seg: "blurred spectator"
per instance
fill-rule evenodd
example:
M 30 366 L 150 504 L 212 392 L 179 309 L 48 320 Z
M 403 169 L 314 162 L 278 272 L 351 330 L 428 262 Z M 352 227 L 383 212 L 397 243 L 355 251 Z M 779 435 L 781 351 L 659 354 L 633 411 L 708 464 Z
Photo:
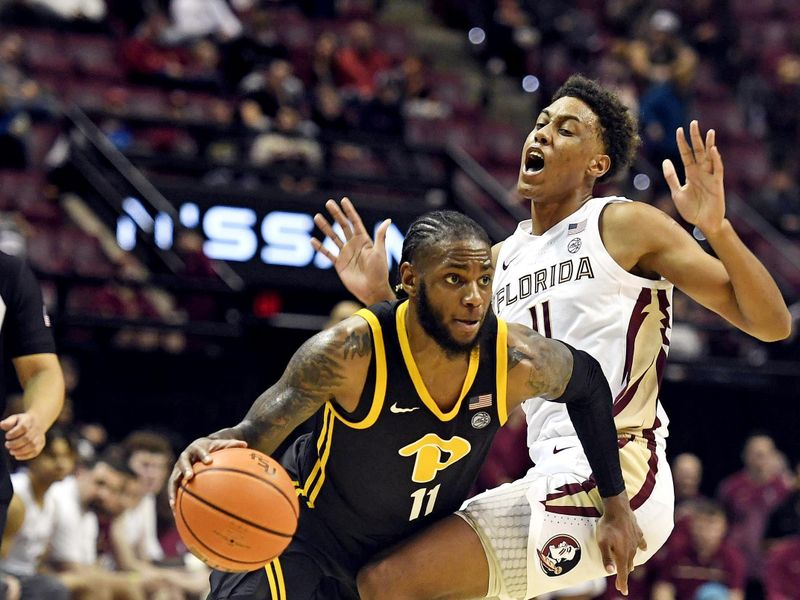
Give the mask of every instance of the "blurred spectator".
M 213 36 L 221 40 L 230 40 L 240 35 L 243 29 L 241 23 L 225 0 L 171 0 L 169 6 L 172 24 L 166 34 L 168 39 L 173 43 L 196 39 L 206 36 Z
M 753 580 L 761 580 L 763 554 L 762 543 L 769 513 L 788 496 L 791 490 L 791 483 L 781 457 L 770 436 L 762 433 L 757 433 L 750 436 L 745 443 L 743 454 L 744 469 L 721 481 L 718 492 L 718 498 L 725 508 L 730 519 L 730 542 L 743 552 L 747 561 L 747 574 Z
M 686 98 L 697 67 L 698 59 L 695 51 L 679 38 L 681 24 L 677 14 L 661 8 L 653 13 L 648 22 L 643 38 L 628 43 L 624 52 L 635 75 L 641 80 L 644 91 L 640 99 L 640 116 L 644 149 L 650 160 L 657 164 L 668 157 L 678 167 L 680 163 L 674 131 L 686 123 Z
M 796 536 L 782 541 L 770 549 L 767 554 L 764 577 L 765 589 L 765 600 L 795 600 L 800 589 L 800 537 Z
M 364 99 L 370 99 L 376 92 L 376 76 L 392 67 L 389 57 L 375 47 L 373 30 L 371 25 L 364 21 L 355 21 L 349 26 L 347 36 L 347 44 L 337 52 L 335 59 L 335 73 L 337 85 L 347 88 L 351 88 Z
M 402 93 L 399 83 L 390 77 L 384 75 L 379 76 L 374 96 L 364 104 L 360 111 L 359 128 L 367 132 L 389 136 L 404 137 L 405 123 L 402 112 Z
M 769 517 L 766 528 L 765 539 L 768 545 L 782 538 L 800 535 L 800 461 L 795 466 L 794 475 L 793 488 L 790 494 L 772 512 Z
M 122 445 L 124 458 L 138 477 L 139 485 L 134 488 L 130 506 L 112 522 L 110 533 L 114 559 L 117 569 L 136 573 L 153 582 L 153 587 L 168 598 L 183 598 L 185 593 L 200 594 L 207 589 L 207 572 L 200 570 L 192 573 L 183 568 L 166 567 L 160 564 L 164 559 L 164 553 L 157 536 L 156 496 L 162 492 L 173 460 L 171 447 L 166 437 L 153 431 L 139 430 L 128 435 Z
M 703 468 L 702 463 L 696 455 L 689 453 L 684 453 L 675 457 L 672 463 L 672 472 L 675 490 L 675 499 L 676 511 L 679 512 L 682 505 L 696 502 L 705 498 L 700 491 L 700 486 L 702 479 Z
M 287 172 L 278 174 L 279 185 L 285 190 L 305 193 L 314 188 L 313 173 L 320 170 L 322 163 L 322 150 L 320 144 L 308 135 L 312 123 L 302 121 L 298 110 L 290 106 L 284 106 L 279 109 L 275 122 L 275 131 L 262 134 L 255 140 L 250 152 L 250 159 L 253 165 L 261 167 L 283 167 L 300 172 L 294 174 Z
M 26 0 L 17 2 L 17 7 L 30 14 L 33 19 L 56 20 L 70 21 L 71 22 L 84 20 L 90 22 L 101 22 L 106 16 L 107 8 L 104 0 Z
M 765 218 L 786 235 L 800 240 L 800 187 L 787 166 L 775 166 L 771 171 L 767 181 L 754 192 L 749 199 L 750 204 Z
M 169 45 L 166 40 L 169 23 L 166 17 L 163 13 L 156 11 L 149 15 L 136 29 L 132 37 L 125 40 L 121 46 L 122 63 L 131 79 L 137 81 L 160 83 L 181 77 L 184 72 L 184 67 L 189 61 L 188 52 L 183 48 Z
M 76 599 L 131 600 L 144 598 L 145 586 L 139 578 L 127 573 L 112 573 L 97 565 L 98 554 L 99 526 L 98 516 L 108 517 L 119 512 L 123 503 L 123 494 L 128 483 L 137 481 L 135 475 L 113 452 L 102 456 L 93 466 L 79 465 L 75 475 L 54 484 L 49 491 L 55 499 L 54 533 L 52 537 L 48 560 L 57 570 L 60 580 L 69 588 Z
M 302 83 L 293 73 L 293 66 L 286 60 L 274 60 L 269 66 L 253 72 L 243 79 L 240 86 L 240 92 L 243 98 L 240 108 L 240 114 L 243 124 L 253 130 L 264 130 L 269 126 L 270 120 L 276 117 L 280 106 L 299 106 L 304 94 L 304 88 Z
M 797 167 L 796 142 L 800 133 L 800 55 L 794 54 L 787 54 L 776 61 L 774 69 L 774 83 L 765 88 L 764 112 L 769 132 L 767 139 L 769 145 L 772 164 L 787 164 Z
M 42 92 L 39 85 L 29 74 L 25 64 L 24 42 L 22 36 L 16 33 L 8 33 L 0 41 L 0 85 L 4 88 L 9 100 L 28 105 L 37 100 Z
M 0 564 L 0 571 L 14 576 L 20 581 L 23 598 L 44 598 L 56 600 L 66 600 L 70 597 L 69 590 L 55 578 L 40 572 L 40 564 L 45 556 L 53 534 L 56 509 L 56 498 L 48 492 L 52 485 L 71 474 L 75 466 L 75 454 L 67 433 L 55 426 L 46 433 L 46 444 L 41 454 L 27 463 L 27 469 L 13 474 L 12 479 L 15 495 L 23 502 L 25 509 L 22 525 L 5 550 L 6 554 Z
M 25 169 L 28 163 L 27 152 L 27 140 L 30 134 L 30 118 L 26 112 L 13 106 L 7 94 L 7 89 L 4 85 L 0 85 L 0 168 Z
M 729 0 L 694 0 L 690 2 L 681 3 L 681 15 L 689 42 L 699 55 L 712 60 L 718 77 L 728 84 L 735 84 L 739 75 L 740 52 L 737 47 L 737 35 L 738 27 L 734 14 L 732 13 Z
M 328 329 L 334 326 L 340 322 L 350 317 L 363 307 L 355 301 L 345 300 L 337 303 L 332 309 L 329 314 L 329 318 L 325 324 L 324 329 Z
M 702 588 L 710 583 L 722 584 L 726 589 L 728 600 L 744 600 L 744 587 L 746 576 L 746 566 L 744 557 L 735 545 L 725 541 L 727 525 L 725 513 L 721 506 L 711 501 L 696 502 L 691 519 L 690 534 L 686 539 L 669 545 L 664 560 L 659 562 L 652 594 L 652 600 L 688 600 L 697 598 Z
M 322 131 L 329 131 L 343 133 L 347 131 L 351 125 L 347 117 L 343 100 L 335 86 L 328 84 L 322 84 L 317 86 L 312 111 L 312 119 L 316 125 L 318 125 Z
M 243 34 L 220 45 L 221 55 L 221 72 L 227 83 L 228 89 L 234 90 L 245 76 L 250 73 L 260 65 L 267 65 L 276 59 L 288 59 L 288 50 L 281 42 L 277 34 L 277 29 L 272 16 L 268 11 L 257 10 L 245 17 Z
M 335 72 L 336 64 L 336 58 L 339 51 L 339 41 L 336 34 L 329 31 L 325 31 L 319 35 L 315 43 L 313 52 L 311 69 L 313 82 L 317 84 L 326 84 L 334 86 L 336 83 L 336 76 Z

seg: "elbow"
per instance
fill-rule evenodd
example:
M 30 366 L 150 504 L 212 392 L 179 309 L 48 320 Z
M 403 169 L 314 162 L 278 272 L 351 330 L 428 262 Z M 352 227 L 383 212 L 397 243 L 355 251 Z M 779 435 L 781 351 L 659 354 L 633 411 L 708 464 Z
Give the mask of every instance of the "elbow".
M 787 339 L 792 333 L 792 315 L 788 309 L 784 309 L 781 314 L 772 320 L 769 327 L 763 327 L 757 332 L 756 337 L 760 340 L 766 342 L 775 342 Z

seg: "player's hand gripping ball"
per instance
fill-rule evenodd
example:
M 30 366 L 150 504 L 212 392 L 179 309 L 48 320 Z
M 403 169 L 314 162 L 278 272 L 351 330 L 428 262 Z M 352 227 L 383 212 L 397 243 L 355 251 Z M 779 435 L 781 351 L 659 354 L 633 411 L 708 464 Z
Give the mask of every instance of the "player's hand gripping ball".
M 261 567 L 279 555 L 288 545 L 297 528 L 299 505 L 293 482 L 281 465 L 265 454 L 248 448 L 227 448 L 211 453 L 213 461 L 209 465 L 199 461 L 193 464 L 194 476 L 187 482 L 182 480 L 177 492 L 173 509 L 179 534 L 190 551 L 213 569 L 231 572 L 253 571 Z

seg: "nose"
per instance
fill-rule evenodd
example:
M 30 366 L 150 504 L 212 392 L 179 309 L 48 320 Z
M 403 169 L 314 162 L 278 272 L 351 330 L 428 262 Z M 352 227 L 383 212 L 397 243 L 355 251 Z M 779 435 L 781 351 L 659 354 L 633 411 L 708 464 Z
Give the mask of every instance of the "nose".
M 538 145 L 543 146 L 549 144 L 550 135 L 549 131 L 550 126 L 549 124 L 542 127 L 535 132 L 534 137 L 534 142 Z
M 482 303 L 482 298 L 481 296 L 478 282 L 473 282 L 470 284 L 465 286 L 465 292 L 462 301 L 465 306 L 470 307 L 479 307 Z

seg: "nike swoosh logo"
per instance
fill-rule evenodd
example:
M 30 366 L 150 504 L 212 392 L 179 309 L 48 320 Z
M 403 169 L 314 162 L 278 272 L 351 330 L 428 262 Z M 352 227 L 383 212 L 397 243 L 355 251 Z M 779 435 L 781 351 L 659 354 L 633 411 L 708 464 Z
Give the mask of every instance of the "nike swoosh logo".
M 519 255 L 515 255 L 511 260 L 507 262 L 505 259 L 502 263 L 502 269 L 505 270 L 509 267 L 512 262 L 517 259 Z
M 411 412 L 419 409 L 421 407 L 402 408 L 397 406 L 396 402 L 390 406 L 390 411 L 393 413 L 398 413 L 396 414 Z
M 574 447 L 556 448 L 555 446 L 553 449 L 553 454 L 556 454 L 569 449 L 574 448 Z

